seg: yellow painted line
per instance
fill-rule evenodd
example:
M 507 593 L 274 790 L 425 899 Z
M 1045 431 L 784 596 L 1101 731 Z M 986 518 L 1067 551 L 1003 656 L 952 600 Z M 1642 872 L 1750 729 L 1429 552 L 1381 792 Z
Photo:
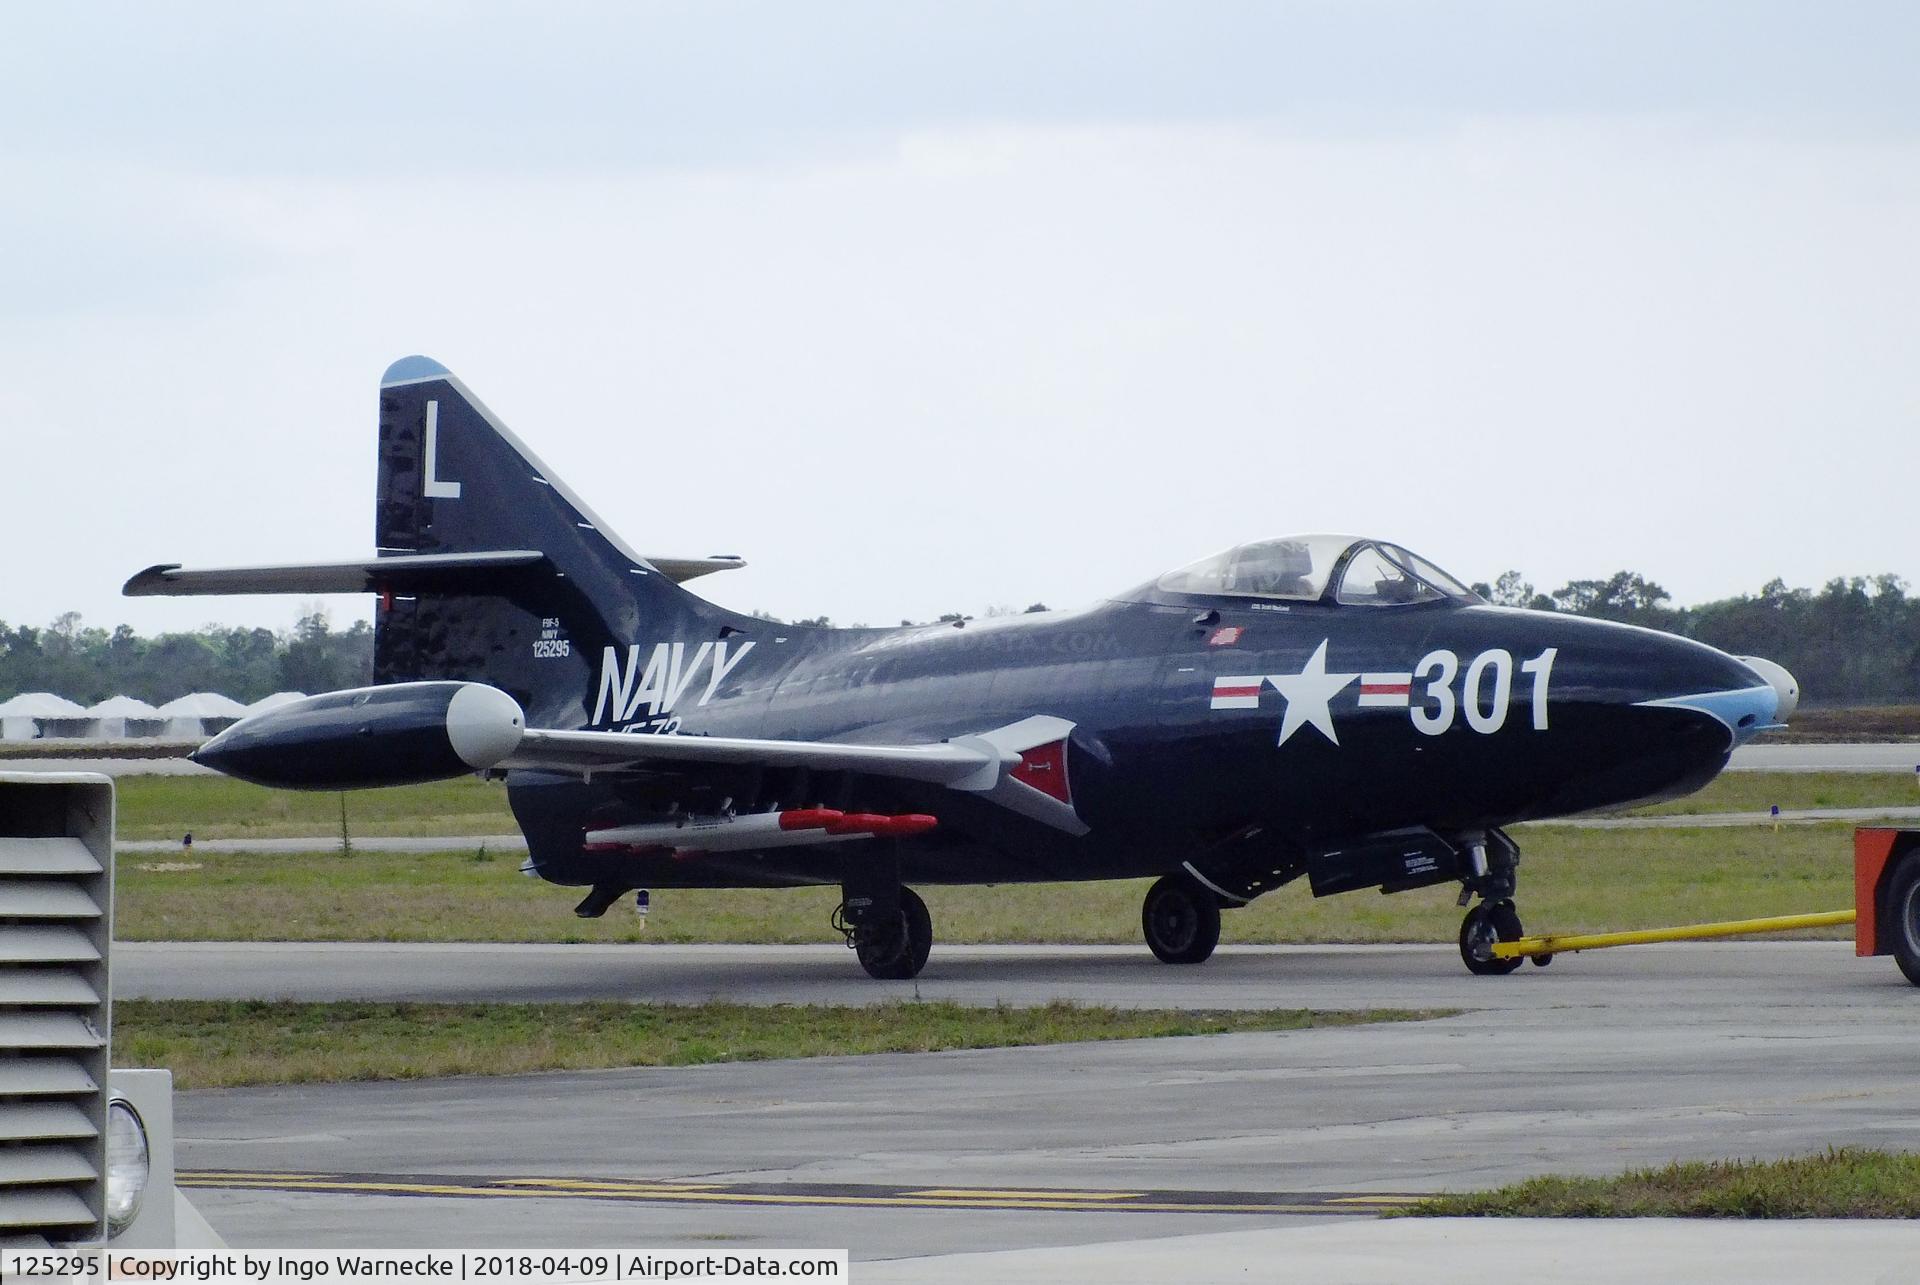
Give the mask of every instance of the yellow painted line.
M 1856 910 L 1845 910 L 1608 933 L 1523 937 L 1514 941 L 1493 944 L 1491 952 L 1496 959 L 1537 955 L 1565 953 L 1630 945 L 1705 939 L 1853 924 L 1856 918 Z
M 937 1188 L 903 1192 L 909 1196 L 961 1199 L 992 1198 L 999 1199 L 1033 1199 L 1102 1201 L 1133 1200 L 1145 1196 L 1144 1192 L 1041 1190 L 974 1189 Z
M 550 1196 L 546 1191 L 452 1185 L 377 1181 L 361 1181 L 307 1178 L 212 1180 L 176 1177 L 176 1185 L 207 1188 L 388 1193 L 414 1195 L 507 1195 Z
M 1325 1213 L 1330 1207 L 1325 1203 L 1263 1204 L 1143 1202 L 1117 1206 L 1099 1206 L 1083 1201 L 987 1198 L 965 1200 L 908 1196 L 783 1195 L 724 1192 L 663 1191 L 632 1196 L 638 1202 L 666 1202 L 744 1205 L 1059 1211 L 1113 1208 L 1133 1212 L 1204 1213 Z M 544 1188 L 472 1186 L 395 1182 L 305 1179 L 213 1181 L 181 1178 L 176 1185 L 207 1188 L 473 1197 L 557 1198 L 568 1193 Z M 573 1194 L 621 1195 L 618 1191 L 592 1193 L 582 1190 Z
M 1337 1205 L 1368 1205 L 1403 1206 L 1417 1203 L 1427 1197 L 1414 1195 L 1379 1195 L 1375 1196 L 1351 1196 L 1330 1199 L 1327 1203 Z
M 726 1184 L 682 1182 L 610 1179 L 601 1180 L 551 1178 L 516 1178 L 512 1179 L 489 1180 L 504 1186 L 549 1188 L 563 1190 L 587 1189 L 609 1191 L 627 1191 L 700 1192 L 721 1188 Z

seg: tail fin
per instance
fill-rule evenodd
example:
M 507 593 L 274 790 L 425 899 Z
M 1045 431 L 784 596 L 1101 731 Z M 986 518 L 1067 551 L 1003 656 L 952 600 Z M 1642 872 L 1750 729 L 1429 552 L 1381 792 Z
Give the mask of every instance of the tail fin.
M 637 641 L 713 640 L 746 623 L 680 588 L 677 580 L 739 564 L 738 559 L 648 560 L 624 544 L 444 366 L 416 355 L 393 363 L 382 379 L 380 406 L 376 544 L 380 558 L 539 551 L 539 561 L 511 566 L 498 557 L 482 575 L 383 594 L 375 628 L 375 682 L 429 679 L 484 681 L 515 696 L 536 726 L 569 727 L 590 721 L 595 690 L 608 657 L 627 653 Z

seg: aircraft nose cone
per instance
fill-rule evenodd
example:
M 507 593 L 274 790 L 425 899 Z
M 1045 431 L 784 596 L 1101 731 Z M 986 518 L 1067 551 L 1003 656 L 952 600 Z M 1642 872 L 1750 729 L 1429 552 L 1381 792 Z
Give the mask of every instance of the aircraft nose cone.
M 1778 723 L 1785 724 L 1796 709 L 1800 693 L 1797 681 L 1785 667 L 1768 659 L 1752 656 L 1740 656 L 1739 660 L 1760 675 L 1774 691 L 1778 703 L 1773 719 Z
M 226 756 L 226 744 L 230 739 L 228 733 L 231 729 L 222 731 L 186 756 L 191 763 L 221 771 L 221 764 Z
M 1740 746 L 1764 729 L 1777 726 L 1782 693 L 1765 675 L 1745 661 L 1695 643 L 1677 641 L 1659 682 L 1652 684 L 1673 694 L 1639 701 L 1641 706 L 1687 711 L 1707 717 L 1722 725 L 1730 736 L 1732 746 Z

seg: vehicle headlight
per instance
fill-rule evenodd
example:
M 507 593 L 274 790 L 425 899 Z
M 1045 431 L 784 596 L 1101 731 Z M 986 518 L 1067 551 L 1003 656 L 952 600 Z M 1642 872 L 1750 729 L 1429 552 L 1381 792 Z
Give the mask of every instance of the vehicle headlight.
M 117 1236 L 131 1225 L 139 1211 L 150 1173 L 150 1159 L 146 1129 L 139 1115 L 127 1100 L 115 1098 L 109 1102 L 106 1115 L 107 1127 L 106 1152 L 106 1216 L 110 1236 Z

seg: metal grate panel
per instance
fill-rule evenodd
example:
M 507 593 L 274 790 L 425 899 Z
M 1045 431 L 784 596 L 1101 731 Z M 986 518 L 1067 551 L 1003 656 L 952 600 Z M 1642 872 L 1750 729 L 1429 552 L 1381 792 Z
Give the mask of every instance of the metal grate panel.
M 0 1012 L 7 1006 L 66 1006 L 82 1008 L 98 1004 L 101 998 L 82 973 L 70 968 L 16 966 L 0 968 Z
M 49 1144 L 45 1145 L 23 1145 L 0 1149 L 0 1190 L 13 1185 L 87 1182 L 92 1178 L 94 1170 L 91 1157 L 70 1145 Z
M 109 1031 L 113 790 L 110 780 L 86 773 L 36 774 L 0 772 L 0 1240 L 95 1245 L 104 1241 L 104 1139 Z
M 60 1011 L 25 1011 L 0 1009 L 0 1049 L 71 1049 L 82 1050 L 100 1048 L 105 1039 L 85 1014 Z
M 31 926 L 18 920 L 8 924 L 4 933 L 0 933 L 0 963 L 88 963 L 102 959 L 102 948 L 95 935 L 84 929 L 67 926 Z
M 0 1097 L 20 1097 L 75 1094 L 86 1094 L 98 1088 L 84 1064 L 74 1058 L 22 1056 L 0 1060 Z
M 0 1104 L 0 1142 L 62 1138 L 89 1138 L 98 1135 L 99 1127 L 82 1107 L 69 1102 L 54 1101 L 50 1102 Z
M 79 885 L 68 881 L 9 879 L 0 879 L 0 917 L 23 917 L 53 919 L 93 919 L 101 916 L 104 912 Z
M 102 873 L 101 859 L 78 837 L 25 837 L 0 835 L 0 875 L 83 876 Z
M 16 1233 L 28 1231 L 42 1232 L 50 1237 L 62 1240 L 85 1239 L 84 1233 L 98 1226 L 99 1217 L 73 1187 L 0 1187 L 0 1227 Z

